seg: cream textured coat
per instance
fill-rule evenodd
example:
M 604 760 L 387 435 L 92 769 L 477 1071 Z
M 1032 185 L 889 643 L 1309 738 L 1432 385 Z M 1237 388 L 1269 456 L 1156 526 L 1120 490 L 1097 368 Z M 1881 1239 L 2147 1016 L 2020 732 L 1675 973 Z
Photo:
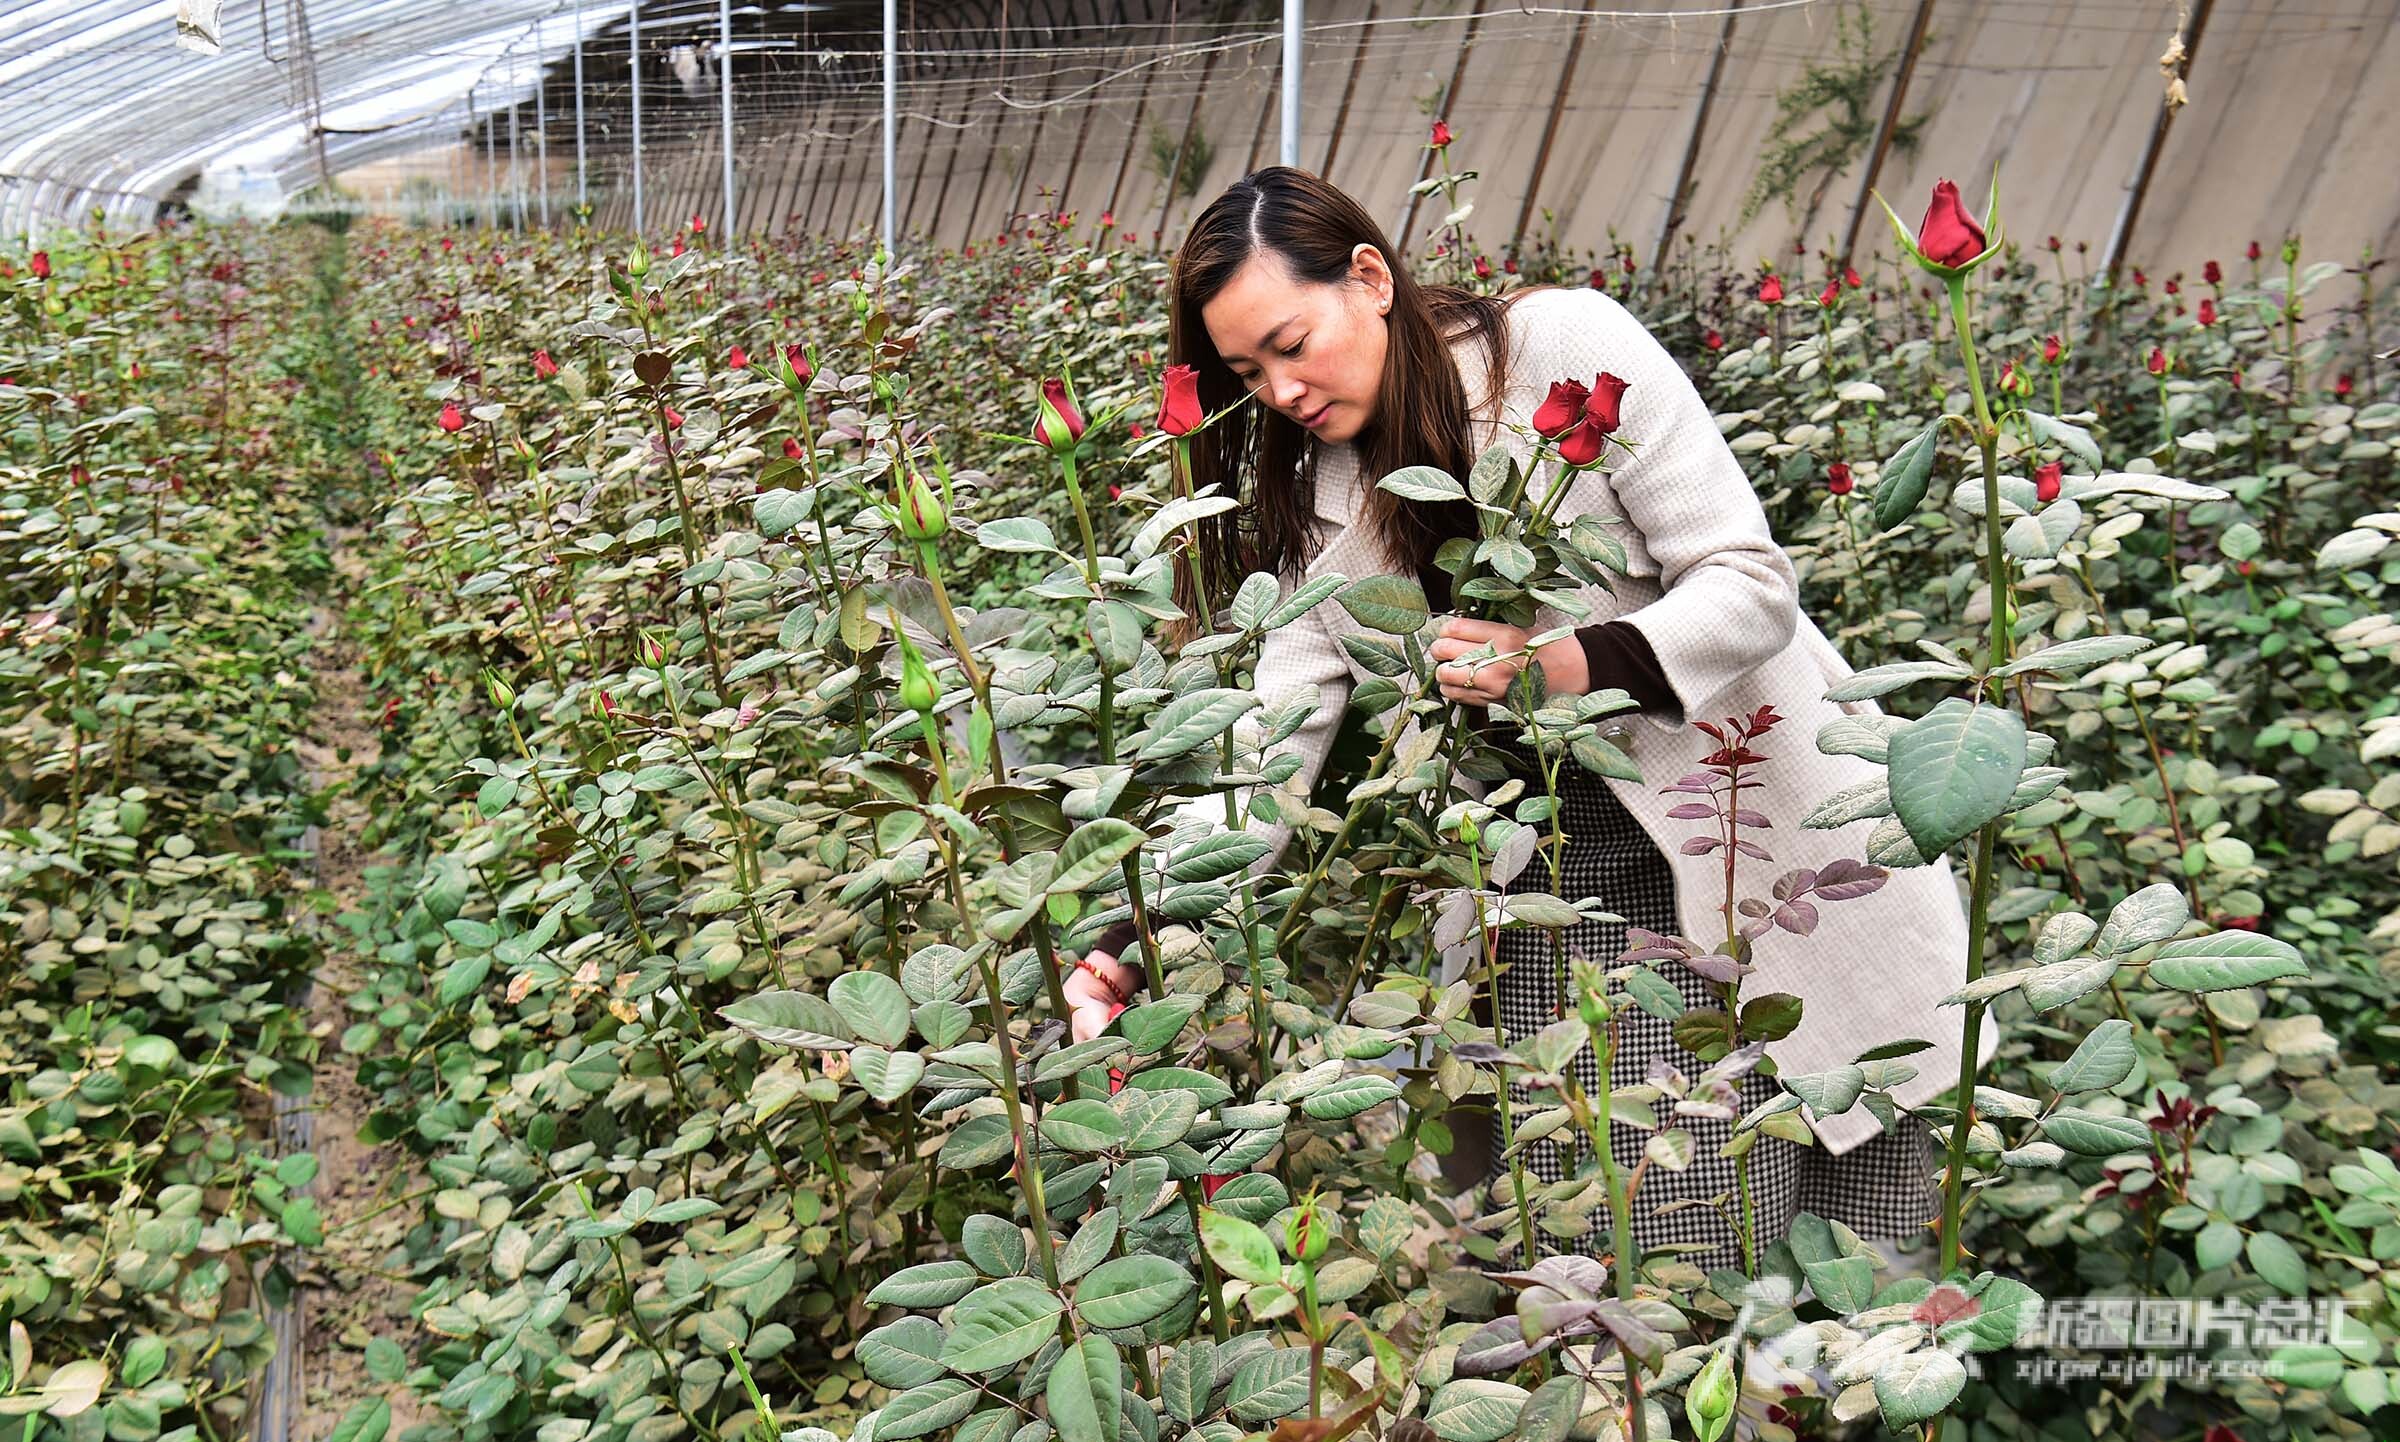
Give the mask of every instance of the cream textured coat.
M 1836 830 L 1806 830 L 1799 823 L 1822 799 L 1881 771 L 1860 757 L 1820 755 L 1813 742 L 1820 727 L 1844 713 L 1873 712 L 1873 703 L 1833 704 L 1822 695 L 1852 670 L 1797 603 L 1796 575 L 1712 415 L 1677 363 L 1635 318 L 1602 292 L 1580 289 L 1531 293 L 1509 311 L 1510 385 L 1493 419 L 1481 340 L 1452 344 L 1471 407 L 1472 453 L 1502 442 L 1524 463 L 1537 443 L 1528 422 L 1554 379 L 1590 381 L 1604 369 L 1628 379 L 1620 430 L 1636 449 L 1610 448 L 1611 472 L 1584 471 L 1557 513 L 1561 521 L 1587 513 L 1608 520 L 1626 548 L 1628 575 L 1580 592 L 1588 619 L 1543 608 L 1534 630 L 1625 619 L 1648 639 L 1688 718 L 1721 721 L 1771 703 L 1785 720 L 1762 744 L 1772 758 L 1744 800 L 1775 824 L 1752 838 L 1774 855 L 1773 864 L 1744 860 L 1737 884 L 1742 896 L 1761 895 L 1783 871 L 1863 856 L 1871 820 Z M 1881 1043 L 1919 1037 L 1935 1045 L 1906 1059 L 1918 1075 L 1894 1090 L 1902 1104 L 1926 1103 L 1956 1084 L 1961 1012 L 1936 1004 L 1963 983 L 1967 926 L 1948 860 L 1894 873 L 1880 892 L 1825 906 L 1812 937 L 1763 936 L 1744 993 L 1793 992 L 1805 1003 L 1801 1026 L 1767 1050 L 1786 1075 L 1828 1070 Z M 1645 714 L 1626 717 L 1612 735 L 1644 772 L 1643 783 L 1606 782 L 1671 862 L 1683 933 L 1706 945 L 1723 936 L 1721 860 L 1679 852 L 1702 824 L 1670 820 L 1663 787 L 1692 770 L 1713 744 L 1687 723 Z M 1304 798 L 1320 771 L 1353 685 L 1368 678 L 1339 642 L 1358 625 L 1336 601 L 1327 601 L 1265 640 L 1254 689 L 1270 703 L 1299 686 L 1315 686 L 1320 703 L 1309 721 L 1275 749 L 1297 751 L 1303 763 L 1284 789 Z M 1305 577 L 1338 574 L 1353 579 L 1392 569 L 1359 519 L 1362 479 L 1354 446 L 1322 447 L 1314 502 L 1319 550 Z M 1817 1123 L 1820 1138 L 1837 1155 L 1878 1133 L 1880 1125 L 1861 1107 Z M 1177 835 L 1224 826 L 1223 800 L 1211 795 L 1176 808 Z M 1273 865 L 1292 828 L 1252 821 L 1274 847 L 1253 869 Z M 1454 975 L 1476 943 L 1472 937 L 1444 959 Z M 1986 1021 L 1977 1066 L 1988 1062 L 1996 1028 Z M 1545 495 L 1552 471 L 1544 469 L 1534 491 Z

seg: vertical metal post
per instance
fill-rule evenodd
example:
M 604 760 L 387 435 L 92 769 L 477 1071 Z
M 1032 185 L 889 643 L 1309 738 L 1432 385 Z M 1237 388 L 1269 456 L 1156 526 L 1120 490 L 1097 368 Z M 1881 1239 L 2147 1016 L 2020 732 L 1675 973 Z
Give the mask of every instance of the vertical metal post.
M 641 60 L 639 0 L 634 0 L 629 9 L 629 66 L 631 78 L 631 174 L 633 228 L 638 238 L 644 229 L 642 145 Z
M 1282 87 L 1280 165 L 1297 168 L 1300 156 L 1302 56 L 1304 0 L 1285 0 L 1282 45 Z
M 1663 270 L 1665 256 L 1684 220 L 1694 176 L 1707 131 L 1707 125 L 1731 45 L 1742 0 L 1733 0 L 1723 19 L 1720 35 L 1695 111 L 1693 123 L 1652 255 L 1653 270 Z
M 883 109 L 882 138 L 883 190 L 881 212 L 881 240 L 887 258 L 895 251 L 897 83 L 898 43 L 898 0 L 884 0 Z
M 735 194 L 736 174 L 734 147 L 733 89 L 730 8 L 730 0 L 718 0 L 723 209 L 721 244 L 730 244 L 735 227 L 736 198 Z
M 546 230 L 550 225 L 548 194 L 550 186 L 547 164 L 546 97 L 546 58 L 542 22 L 536 19 L 536 130 L 538 157 L 537 196 L 539 225 Z
M 577 200 L 579 207 L 588 206 L 588 191 L 584 105 L 583 45 L 584 29 L 581 20 L 581 0 L 574 0 L 573 77 L 574 84 Z
M 1856 245 L 1858 233 L 1902 112 L 1909 84 L 1925 41 L 1934 0 L 1919 0 L 1893 85 L 1859 189 L 1842 244 L 1839 262 L 1847 266 Z
M 521 232 L 525 222 L 524 192 L 519 143 L 521 107 L 516 92 L 516 60 L 512 49 L 509 68 L 509 173 L 514 227 Z

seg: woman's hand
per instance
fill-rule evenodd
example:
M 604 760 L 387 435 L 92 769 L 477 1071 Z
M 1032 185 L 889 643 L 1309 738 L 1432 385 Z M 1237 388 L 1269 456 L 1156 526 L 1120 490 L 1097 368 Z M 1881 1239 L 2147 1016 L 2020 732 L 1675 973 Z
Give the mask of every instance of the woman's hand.
M 1435 675 L 1444 699 L 1486 707 L 1503 698 L 1525 663 L 1522 653 L 1533 634 L 1519 627 L 1451 615 L 1444 618 L 1438 638 L 1431 644 L 1430 655 L 1438 663 Z M 1536 650 L 1532 657 L 1540 663 L 1548 690 L 1553 694 L 1580 694 L 1590 688 L 1582 642 L 1572 634 Z M 1499 654 L 1498 659 L 1468 663 L 1457 659 L 1487 643 Z
M 1076 965 L 1063 982 L 1062 990 L 1070 1009 L 1070 1026 L 1072 1041 L 1080 1042 L 1097 1037 L 1124 1007 L 1087 969 Z M 1122 966 L 1106 952 L 1093 951 L 1084 958 L 1105 974 L 1121 993 L 1129 995 L 1142 981 L 1141 974 L 1133 968 Z

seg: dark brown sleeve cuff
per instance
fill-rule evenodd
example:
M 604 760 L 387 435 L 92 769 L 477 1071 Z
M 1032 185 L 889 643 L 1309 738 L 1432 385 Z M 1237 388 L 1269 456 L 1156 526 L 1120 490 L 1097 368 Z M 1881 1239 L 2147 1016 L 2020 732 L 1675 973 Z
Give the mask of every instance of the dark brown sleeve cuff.
M 1681 706 L 1646 636 L 1628 621 L 1616 620 L 1579 628 L 1576 634 L 1584 650 L 1588 673 L 1587 691 L 1596 692 L 1614 687 L 1624 690 L 1637 704 L 1638 710 L 1681 721 Z
M 1138 939 L 1137 929 L 1132 921 L 1126 920 L 1117 923 L 1104 930 L 1085 954 L 1105 953 L 1111 957 L 1120 959 L 1124 957 L 1126 949 L 1134 945 Z

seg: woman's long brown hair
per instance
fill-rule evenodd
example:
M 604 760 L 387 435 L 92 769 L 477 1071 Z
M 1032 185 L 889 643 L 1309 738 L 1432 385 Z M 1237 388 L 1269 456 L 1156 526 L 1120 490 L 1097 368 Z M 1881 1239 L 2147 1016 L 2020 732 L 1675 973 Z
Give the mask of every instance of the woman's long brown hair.
M 1489 358 L 1488 389 L 1478 408 L 1507 388 L 1505 311 L 1518 297 L 1553 286 L 1525 286 L 1501 297 L 1411 278 L 1378 226 L 1350 196 L 1313 173 L 1277 165 L 1252 172 L 1215 198 L 1196 220 L 1174 263 L 1168 333 L 1169 361 L 1195 366 L 1203 410 L 1211 415 L 1243 398 L 1247 388 L 1218 354 L 1201 313 L 1254 255 L 1272 250 L 1300 283 L 1349 284 L 1354 247 L 1370 243 L 1383 255 L 1394 279 L 1387 351 L 1373 418 L 1355 439 L 1362 491 L 1361 516 L 1392 566 L 1413 577 L 1426 568 L 1443 540 L 1475 531 L 1470 502 L 1414 502 L 1375 487 L 1379 478 L 1410 465 L 1434 465 L 1463 480 L 1471 467 L 1468 399 L 1450 348 L 1451 340 L 1479 336 Z M 1227 602 L 1243 577 L 1258 570 L 1294 580 L 1311 560 L 1316 445 L 1306 429 L 1269 405 L 1244 405 L 1192 439 L 1191 465 L 1194 490 L 1216 483 L 1243 504 L 1200 522 L 1201 554 L 1211 594 L 1202 601 L 1187 567 L 1178 566 L 1176 600 L 1195 620 L 1172 628 L 1186 639 Z

